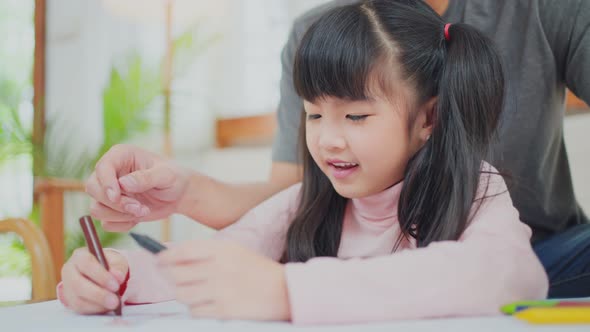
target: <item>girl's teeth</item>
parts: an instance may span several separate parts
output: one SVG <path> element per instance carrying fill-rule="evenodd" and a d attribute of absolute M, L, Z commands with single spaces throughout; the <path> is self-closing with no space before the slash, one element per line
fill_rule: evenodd
<path fill-rule="evenodd" d="M 333 163 L 334 166 L 339 167 L 353 167 L 358 165 L 354 163 L 353 163 Z"/>

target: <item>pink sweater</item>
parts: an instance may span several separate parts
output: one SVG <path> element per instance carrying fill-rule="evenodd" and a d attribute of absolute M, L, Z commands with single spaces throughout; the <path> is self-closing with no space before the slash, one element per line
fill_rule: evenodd
<path fill-rule="evenodd" d="M 392 254 L 392 248 L 400 232 L 397 216 L 397 206 L 401 188 L 401 183 L 371 197 L 350 200 L 345 213 L 341 243 L 337 258 L 314 258 L 305 263 L 286 263 L 286 277 L 293 322 L 298 324 L 351 323 L 401 319 L 498 314 L 501 305 L 517 300 L 546 298 L 548 283 L 546 274 L 530 245 L 531 229 L 521 222 L 502 178 L 491 174 L 487 196 L 495 196 L 486 199 L 459 240 L 435 242 L 424 248 L 415 248 L 415 241 L 403 241 L 397 251 Z M 272 197 L 252 210 L 236 223 L 217 233 L 216 237 L 237 242 L 274 260 L 278 260 L 284 251 L 286 230 L 296 209 L 301 185 L 297 184 Z M 129 260 L 130 276 L 123 300 L 127 303 L 150 303 L 174 299 L 174 292 L 158 271 L 151 254 L 143 250 L 122 252 Z"/>

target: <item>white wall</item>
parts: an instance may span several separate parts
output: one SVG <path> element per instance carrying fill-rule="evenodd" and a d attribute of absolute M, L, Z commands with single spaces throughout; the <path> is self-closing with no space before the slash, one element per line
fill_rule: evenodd
<path fill-rule="evenodd" d="M 564 122 L 564 134 L 572 175 L 575 193 L 578 201 L 588 216 L 590 216 L 590 144 L 588 144 L 588 133 L 590 129 L 590 114 L 567 116 Z"/>

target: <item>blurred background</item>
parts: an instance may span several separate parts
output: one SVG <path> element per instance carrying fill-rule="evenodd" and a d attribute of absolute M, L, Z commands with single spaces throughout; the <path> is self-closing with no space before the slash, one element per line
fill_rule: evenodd
<path fill-rule="evenodd" d="M 179 163 L 226 181 L 242 182 L 266 179 L 270 169 L 270 147 L 275 128 L 274 113 L 279 100 L 280 54 L 294 19 L 304 11 L 327 0 L 0 0 L 0 306 L 52 297 L 51 288 L 59 278 L 61 264 L 75 248 L 85 245 L 77 219 L 88 213 L 89 201 L 83 191 L 83 182 L 103 153 L 116 143 L 132 143 L 176 159 Z M 568 114 L 565 121 L 565 133 L 577 197 L 586 211 L 590 211 L 590 159 L 584 133 L 590 129 L 590 112 L 587 105 L 568 93 Z M 183 240 L 209 236 L 212 230 L 176 214 L 169 221 L 140 224 L 137 230 L 163 240 Z M 125 235 L 103 232 L 97 223 L 103 246 L 120 248 L 134 246 Z"/>

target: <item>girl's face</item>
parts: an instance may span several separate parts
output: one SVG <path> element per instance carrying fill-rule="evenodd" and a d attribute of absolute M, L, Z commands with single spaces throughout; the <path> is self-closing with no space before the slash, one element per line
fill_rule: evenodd
<path fill-rule="evenodd" d="M 428 139 L 431 129 L 425 116 L 418 115 L 411 129 L 409 125 L 409 107 L 402 105 L 395 105 L 385 99 L 376 98 L 365 101 L 351 101 L 328 97 L 312 103 L 304 100 L 304 107 L 306 114 L 306 143 L 312 157 L 321 170 L 327 175 L 335 189 L 341 196 L 349 198 L 365 197 L 382 191 L 403 179 L 404 171 L 409 160 Z"/>

